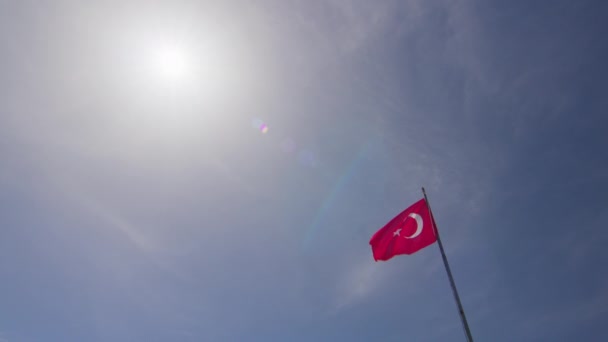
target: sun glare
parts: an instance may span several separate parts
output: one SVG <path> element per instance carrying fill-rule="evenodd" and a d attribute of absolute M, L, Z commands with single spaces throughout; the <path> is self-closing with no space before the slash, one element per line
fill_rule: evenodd
<path fill-rule="evenodd" d="M 191 67 L 188 54 L 184 50 L 176 46 L 161 46 L 153 53 L 151 66 L 154 70 L 164 81 L 175 82 L 184 80 L 188 72 Z"/>
<path fill-rule="evenodd" d="M 155 109 L 167 105 L 173 106 L 172 115 L 164 115 L 173 119 L 187 120 L 188 116 L 181 113 L 191 111 L 198 106 L 204 106 L 208 116 L 219 111 L 209 108 L 231 107 L 240 105 L 236 99 L 244 98 L 250 95 L 243 91 L 243 87 L 250 84 L 250 70 L 247 66 L 246 54 L 241 50 L 242 45 L 237 44 L 229 37 L 211 31 L 206 35 L 192 37 L 181 34 L 151 32 L 135 34 L 128 44 L 129 48 L 127 57 L 130 62 L 129 71 L 133 71 L 131 81 L 134 98 L 138 97 L 147 104 L 154 104 Z"/>

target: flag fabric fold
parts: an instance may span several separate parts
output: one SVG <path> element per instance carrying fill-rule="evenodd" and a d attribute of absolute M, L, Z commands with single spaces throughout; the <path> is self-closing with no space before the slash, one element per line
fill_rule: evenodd
<path fill-rule="evenodd" d="M 384 261 L 388 260 L 397 255 L 406 254 L 412 254 L 432 244 L 437 241 L 429 208 L 425 200 L 421 199 L 406 209 L 394 218 L 374 234 L 369 242 L 372 248 L 373 256 L 376 261 L 380 260 Z"/>

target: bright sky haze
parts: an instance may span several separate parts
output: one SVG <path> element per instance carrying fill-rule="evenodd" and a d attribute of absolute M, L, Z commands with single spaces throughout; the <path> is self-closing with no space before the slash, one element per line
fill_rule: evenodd
<path fill-rule="evenodd" d="M 384 262 L 374 262 L 368 242 L 373 233 L 406 207 L 420 199 L 425 186 L 473 334 L 477 341 L 608 341 L 608 82 L 608 1 L 357 0 L 307 1 L 0 1 L 0 342 L 75 341 L 465 341 L 463 331 L 437 246 Z"/>

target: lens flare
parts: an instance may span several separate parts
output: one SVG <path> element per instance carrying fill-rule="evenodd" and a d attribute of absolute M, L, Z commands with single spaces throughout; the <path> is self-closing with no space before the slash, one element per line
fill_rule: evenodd
<path fill-rule="evenodd" d="M 268 125 L 258 118 L 256 118 L 252 120 L 252 127 L 255 129 L 259 130 L 262 134 L 266 134 L 267 133 L 269 129 Z"/>

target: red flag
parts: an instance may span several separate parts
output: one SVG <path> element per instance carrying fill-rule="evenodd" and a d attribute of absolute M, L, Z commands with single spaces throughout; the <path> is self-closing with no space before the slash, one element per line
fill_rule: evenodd
<path fill-rule="evenodd" d="M 373 256 L 376 261 L 381 260 L 390 260 L 393 256 L 403 254 L 412 254 L 432 244 L 437 240 L 431 220 L 429 209 L 425 200 L 422 199 L 415 203 L 398 215 L 373 235 L 370 241 L 370 245 L 372 246 Z"/>

